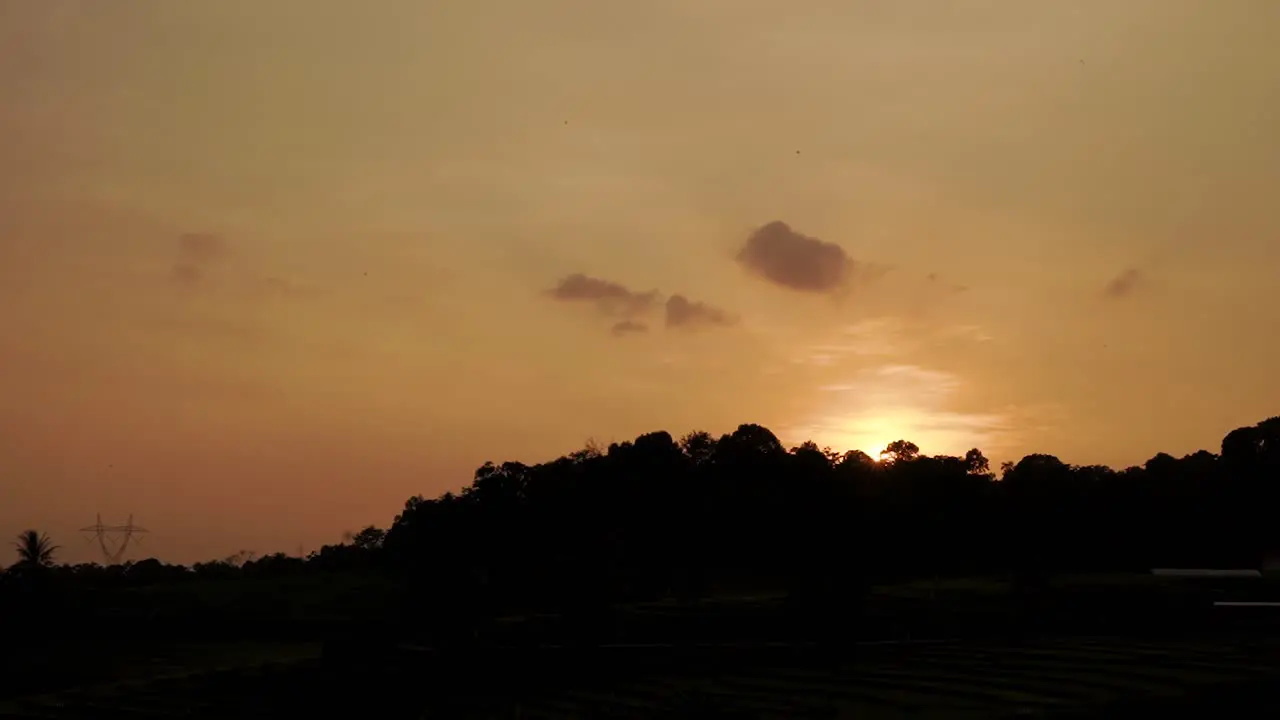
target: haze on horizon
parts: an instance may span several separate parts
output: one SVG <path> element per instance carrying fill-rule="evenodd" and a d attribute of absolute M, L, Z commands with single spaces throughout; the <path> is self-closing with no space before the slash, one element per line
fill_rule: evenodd
<path fill-rule="evenodd" d="M 959 453 L 978 445 L 996 462 L 1045 451 L 1074 463 L 1138 464 L 1155 453 L 1216 449 L 1226 431 L 1277 414 L 1280 349 L 1280 214 L 1271 202 L 1280 180 L 1280 4 L 1258 0 L 865 0 L 438 1 L 232 0 L 199 3 L 0 0 L 0 523 L 0 536 L 35 526 L 54 535 L 70 561 L 95 558 L 75 528 L 128 515 L 155 531 L 144 551 L 175 562 L 315 547 L 369 523 L 386 526 L 408 496 L 457 489 L 484 460 L 539 462 L 598 440 L 762 423 L 791 446 L 805 440 L 875 453 L 895 438 L 914 440 L 927 453 Z"/>

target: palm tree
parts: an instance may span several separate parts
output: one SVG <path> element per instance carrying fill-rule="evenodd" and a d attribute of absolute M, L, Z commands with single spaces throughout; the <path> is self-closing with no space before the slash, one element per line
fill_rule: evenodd
<path fill-rule="evenodd" d="M 35 530 L 27 530 L 17 535 L 17 540 L 13 543 L 17 551 L 19 558 L 18 566 L 26 568 L 46 568 L 53 565 L 56 551 L 60 549 L 59 546 L 54 545 L 48 535 L 40 533 Z"/>

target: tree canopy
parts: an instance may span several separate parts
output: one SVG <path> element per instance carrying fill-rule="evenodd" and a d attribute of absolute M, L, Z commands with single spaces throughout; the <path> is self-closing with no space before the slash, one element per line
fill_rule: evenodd
<path fill-rule="evenodd" d="M 927 455 L 906 439 L 890 443 L 878 461 L 859 451 L 838 452 L 807 442 L 788 450 L 768 428 L 748 423 L 719 438 L 699 431 L 677 438 L 666 432 L 645 433 L 632 441 L 587 447 L 543 463 L 487 462 L 459 492 L 409 499 L 386 531 L 372 526 L 302 558 L 276 554 L 258 558 L 245 554 L 184 568 L 148 560 L 108 569 L 85 564 L 65 571 L 79 577 L 140 585 L 197 576 L 266 576 L 355 569 L 395 573 L 419 589 L 418 600 L 458 608 L 550 608 L 590 602 L 675 596 L 695 597 L 724 588 L 763 587 L 802 590 L 836 583 L 950 574 L 1139 571 L 1158 566 L 1258 566 L 1279 544 L 1269 514 L 1280 488 L 1280 416 L 1227 433 L 1218 452 L 1202 451 L 1178 458 L 1163 453 L 1127 469 L 1073 465 L 1047 454 L 1031 454 L 992 473 L 988 459 L 976 447 L 961 456 Z M 46 536 L 30 530 L 19 537 L 19 565 L 49 566 L 57 549 Z"/>

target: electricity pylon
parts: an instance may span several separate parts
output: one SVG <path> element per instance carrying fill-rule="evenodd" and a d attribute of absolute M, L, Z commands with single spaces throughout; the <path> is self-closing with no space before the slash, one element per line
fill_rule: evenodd
<path fill-rule="evenodd" d="M 109 565 L 118 563 L 124 555 L 132 541 L 136 544 L 141 541 L 141 537 L 136 536 L 149 532 L 147 529 L 134 524 L 132 515 L 128 517 L 128 522 L 124 525 L 109 526 L 102 523 L 100 514 L 98 514 L 94 525 L 83 528 L 80 531 L 94 534 L 88 540 L 96 538 L 103 555 L 104 563 Z"/>

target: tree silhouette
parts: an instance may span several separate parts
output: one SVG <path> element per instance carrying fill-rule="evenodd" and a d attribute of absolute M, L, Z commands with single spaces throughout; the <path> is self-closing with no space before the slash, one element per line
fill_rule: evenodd
<path fill-rule="evenodd" d="M 987 475 L 990 471 L 990 465 L 989 461 L 979 449 L 975 448 L 968 451 L 965 456 L 965 463 L 969 473 L 975 475 Z"/>
<path fill-rule="evenodd" d="M 369 526 L 353 536 L 351 542 L 354 546 L 363 550 L 375 550 L 381 546 L 385 538 L 385 531 L 373 526 Z"/>
<path fill-rule="evenodd" d="M 1252 565 L 1275 545 L 1266 519 L 1257 509 L 1277 488 L 1277 421 L 1228 433 L 1222 456 L 1203 451 L 1178 459 L 1164 453 L 1123 472 L 1100 466 L 1075 466 L 1049 454 L 1031 454 L 992 473 L 990 460 L 976 447 L 960 457 L 926 455 L 906 439 L 888 444 L 878 463 L 861 451 L 839 453 L 807 441 L 787 451 L 769 429 L 748 423 L 719 438 L 695 431 L 676 441 L 664 431 L 538 464 L 486 463 L 460 495 L 411 499 L 388 531 L 383 546 L 399 566 L 436 589 L 456 581 L 506 607 L 578 607 L 610 601 L 674 596 L 691 598 L 747 586 L 786 589 L 814 609 L 817 596 L 855 598 L 868 581 L 943 574 L 1008 573 L 1032 589 L 1054 572 L 1144 570 L 1159 564 Z M 469 581 L 483 567 L 485 583 Z"/>
<path fill-rule="evenodd" d="M 90 565 L 56 568 L 42 575 L 65 577 L 79 587 L 115 588 L 191 582 L 216 584 L 272 578 L 315 579 L 315 587 L 329 587 L 335 577 L 376 575 L 394 580 L 404 630 L 443 644 L 475 641 L 498 616 L 555 616 L 565 642 L 610 636 L 615 608 L 643 601 L 687 602 L 715 597 L 770 594 L 786 598 L 797 619 L 836 643 L 856 620 L 873 584 L 976 575 L 1011 578 L 1031 608 L 1056 576 L 1072 573 L 1138 572 L 1157 567 L 1257 567 L 1280 546 L 1269 511 L 1280 499 L 1280 417 L 1226 433 L 1218 453 L 1205 450 L 1179 457 L 1163 452 L 1129 469 L 1074 465 L 1051 454 L 1032 453 L 993 472 L 991 461 L 976 447 L 959 456 L 929 455 L 905 439 L 890 443 L 877 460 L 860 451 L 841 452 L 806 441 L 787 450 L 774 433 L 759 424 L 743 424 L 726 434 L 652 432 L 606 446 L 598 442 L 545 462 L 486 461 L 465 486 L 435 497 L 411 496 L 386 530 L 371 526 L 302 557 L 242 554 L 185 568 L 150 560 L 109 567 Z M 30 530 L 19 537 L 15 579 L 25 567 L 51 568 L 56 549 L 46 536 Z"/>
<path fill-rule="evenodd" d="M 48 535 L 32 529 L 21 532 L 13 544 L 17 552 L 19 560 L 15 567 L 28 570 L 35 569 L 45 569 L 53 566 L 56 552 L 60 549 L 59 546 L 54 545 Z"/>
<path fill-rule="evenodd" d="M 880 454 L 881 458 L 890 462 L 899 462 L 910 461 L 919 456 L 920 449 L 917 445 L 911 442 L 902 439 L 891 442 Z"/>

